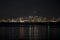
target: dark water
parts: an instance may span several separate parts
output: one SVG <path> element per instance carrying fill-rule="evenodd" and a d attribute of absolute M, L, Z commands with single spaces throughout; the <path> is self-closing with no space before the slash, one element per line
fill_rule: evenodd
<path fill-rule="evenodd" d="M 41 23 L 37 25 L 37 24 L 34 24 L 34 25 L 31 24 L 31 25 L 27 24 L 26 25 L 25 24 L 20 24 L 20 23 L 0 23 L 0 38 L 1 40 L 58 40 L 60 36 L 60 28 L 59 27 L 60 27 L 60 25 L 53 25 L 53 24 L 51 25 L 50 24 L 49 25 L 45 23 L 45 24 L 42 24 Z M 48 29 L 48 26 L 50 26 L 50 28 Z M 48 30 L 50 30 L 48 34 Z M 40 25 L 41 24 L 41 25 Z"/>

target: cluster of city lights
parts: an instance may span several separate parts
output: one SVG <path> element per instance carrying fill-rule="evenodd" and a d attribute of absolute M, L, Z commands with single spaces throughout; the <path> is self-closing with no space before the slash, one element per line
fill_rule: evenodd
<path fill-rule="evenodd" d="M 0 18 L 0 22 L 55 22 L 60 21 L 60 18 L 50 17 L 46 17 L 40 16 L 42 17 L 38 16 L 30 16 L 28 17 L 24 17 L 12 18 Z"/>

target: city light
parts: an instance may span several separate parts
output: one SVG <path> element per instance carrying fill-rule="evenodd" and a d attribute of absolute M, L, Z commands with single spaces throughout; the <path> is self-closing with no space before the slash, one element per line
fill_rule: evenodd
<path fill-rule="evenodd" d="M 58 22 L 60 19 L 60 18 L 50 17 L 46 17 L 40 16 L 42 17 L 38 16 L 28 16 L 30 17 L 25 17 L 13 18 L 8 19 L 10 18 L 2 18 L 1 17 L 0 22 Z"/>

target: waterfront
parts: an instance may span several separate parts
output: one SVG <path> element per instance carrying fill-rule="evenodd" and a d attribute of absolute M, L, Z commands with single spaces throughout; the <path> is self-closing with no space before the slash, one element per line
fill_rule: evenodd
<path fill-rule="evenodd" d="M 59 26 L 60 27 L 59 23 L 51 23 L 48 25 L 48 23 L 0 23 L 0 37 L 2 40 L 5 40 L 6 39 L 6 40 L 49 40 L 49 39 L 54 40 L 54 39 L 58 39 L 57 36 L 60 35 L 59 33 L 60 33 L 59 30 L 60 30 Z M 48 29 L 48 26 L 50 26 L 50 28 Z M 48 31 L 50 32 L 48 33 Z M 58 24 L 58 25 L 57 24 Z M 49 30 L 50 30 L 50 31 Z M 52 38 L 52 39 L 51 39 Z"/>

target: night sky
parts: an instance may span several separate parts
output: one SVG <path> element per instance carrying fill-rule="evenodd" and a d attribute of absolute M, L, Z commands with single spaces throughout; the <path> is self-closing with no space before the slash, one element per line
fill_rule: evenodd
<path fill-rule="evenodd" d="M 33 16 L 37 15 L 38 16 L 51 16 L 60 17 L 60 1 L 58 0 L 11 0 L 13 1 L 9 0 L 1 0 L 0 3 L 0 17 L 13 17 L 26 16 L 31 16 L 29 15 Z"/>

